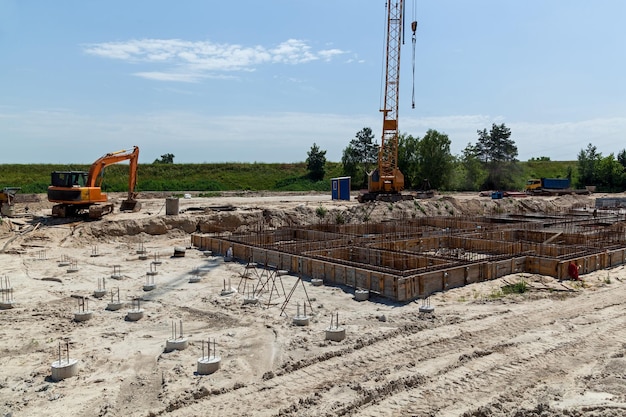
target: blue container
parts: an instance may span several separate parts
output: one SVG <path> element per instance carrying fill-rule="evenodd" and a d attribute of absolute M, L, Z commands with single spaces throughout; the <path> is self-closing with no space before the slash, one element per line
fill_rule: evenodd
<path fill-rule="evenodd" d="M 351 177 L 340 177 L 336 178 L 332 178 L 331 180 L 332 200 L 350 200 Z"/>
<path fill-rule="evenodd" d="M 542 187 L 546 189 L 566 189 L 570 187 L 570 180 L 567 178 L 543 178 L 541 179 L 542 183 Z"/>

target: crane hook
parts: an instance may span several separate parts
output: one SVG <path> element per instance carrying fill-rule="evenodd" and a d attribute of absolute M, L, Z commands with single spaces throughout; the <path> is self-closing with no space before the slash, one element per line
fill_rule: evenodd
<path fill-rule="evenodd" d="M 412 109 L 415 109 L 415 55 L 416 39 L 417 21 L 413 21 L 411 24 L 412 32 L 412 84 Z"/>

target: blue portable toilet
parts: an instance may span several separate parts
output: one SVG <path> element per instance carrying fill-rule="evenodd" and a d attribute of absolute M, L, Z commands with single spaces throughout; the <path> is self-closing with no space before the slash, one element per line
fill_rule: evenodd
<path fill-rule="evenodd" d="M 340 177 L 336 178 L 332 178 L 331 180 L 332 200 L 350 200 L 351 177 Z"/>

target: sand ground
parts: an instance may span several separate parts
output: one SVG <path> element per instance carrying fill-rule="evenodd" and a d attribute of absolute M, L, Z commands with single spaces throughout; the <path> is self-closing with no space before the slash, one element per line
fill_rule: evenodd
<path fill-rule="evenodd" d="M 545 276 L 518 274 L 433 295 L 430 300 L 434 313 L 420 313 L 421 301 L 400 304 L 376 297 L 358 303 L 349 288 L 311 285 L 310 281 L 230 261 L 190 246 L 190 234 L 206 222 L 236 223 L 244 228 L 262 219 L 273 226 L 317 221 L 314 210 L 322 204 L 333 214 L 342 213 L 356 219 L 359 208 L 356 202 L 329 202 L 329 196 L 315 194 L 251 195 L 241 194 L 212 199 L 180 199 L 180 216 L 165 216 L 164 198 L 144 199 L 141 213 L 115 213 L 97 222 L 51 220 L 47 203 L 31 200 L 28 217 L 2 220 L 0 235 L 3 290 L 10 286 L 14 308 L 0 311 L 0 416 L 78 415 L 91 416 L 337 416 L 626 416 L 626 270 L 623 266 L 582 276 L 584 283 L 560 281 Z M 518 207 L 518 203 L 495 202 L 468 195 L 420 202 L 419 212 L 435 214 L 442 209 L 460 214 L 491 210 L 496 203 Z M 58 359 L 59 347 L 69 346 L 69 358 L 77 360 L 78 375 L 55 383 L 51 377 L 51 364 Z M 215 342 L 221 368 L 211 375 L 197 375 L 197 365 L 207 341 Z M 563 199 L 525 200 L 523 207 L 592 206 L 591 197 L 568 197 Z M 375 219 L 405 218 L 416 206 L 394 209 L 381 205 L 371 216 Z M 339 342 L 325 340 L 326 331 L 335 315 L 347 337 Z M 501 286 L 524 279 L 531 289 L 524 294 L 502 295 Z M 257 305 L 245 303 L 252 285 L 267 283 Z M 187 349 L 164 352 L 168 339 L 183 338 L 189 343 Z M 293 318 L 306 305 L 310 326 L 293 326 Z M 107 311 L 112 289 L 124 305 L 119 311 Z M 144 317 L 135 322 L 126 320 L 127 312 L 142 308 Z M 206 208 L 232 205 L 233 211 L 212 211 Z M 94 317 L 81 323 L 75 318 L 88 311 Z M 93 293 L 104 286 L 108 294 L 98 299 Z M 173 257 L 175 248 L 185 248 L 184 257 Z M 144 291 L 145 283 L 157 286 L 153 291 Z M 224 287 L 239 290 L 222 296 Z"/>

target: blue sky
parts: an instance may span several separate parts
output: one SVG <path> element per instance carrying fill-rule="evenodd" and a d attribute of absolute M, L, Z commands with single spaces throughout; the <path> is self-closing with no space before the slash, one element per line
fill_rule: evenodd
<path fill-rule="evenodd" d="M 313 142 L 327 151 L 327 160 L 340 161 L 342 151 L 363 127 L 371 127 L 378 140 L 382 127 L 381 103 L 385 14 L 385 0 L 242 0 L 235 2 L 199 0 L 106 0 L 0 0 L 0 163 L 90 163 L 103 154 L 137 145 L 141 148 L 140 163 L 149 163 L 167 152 L 175 155 L 175 162 L 295 162 L 305 160 Z M 418 19 L 415 80 L 415 109 L 411 108 L 412 78 L 410 32 L 401 53 L 399 125 L 401 132 L 421 137 L 430 128 L 449 135 L 454 155 L 478 139 L 476 131 L 504 122 L 511 129 L 521 160 L 543 156 L 556 160 L 575 160 L 579 151 L 592 142 L 604 156 L 626 148 L 626 25 L 626 0 L 471 0 L 407 0 L 407 22 Z"/>

